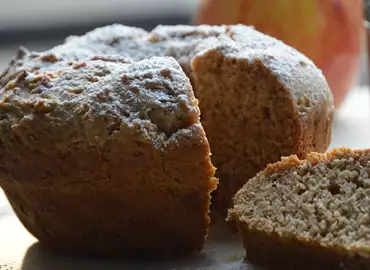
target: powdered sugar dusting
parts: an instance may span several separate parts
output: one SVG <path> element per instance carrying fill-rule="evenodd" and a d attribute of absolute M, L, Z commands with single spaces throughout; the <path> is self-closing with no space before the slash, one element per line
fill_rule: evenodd
<path fill-rule="evenodd" d="M 127 62 L 138 61 L 154 57 L 174 57 L 191 79 L 192 75 L 191 63 L 194 58 L 203 56 L 213 50 L 238 61 L 247 61 L 252 64 L 256 61 L 262 62 L 265 66 L 289 92 L 297 113 L 301 114 L 319 107 L 319 103 L 325 102 L 321 107 L 333 107 L 332 96 L 322 72 L 306 57 L 294 49 L 275 39 L 244 25 L 216 26 L 203 25 L 197 26 L 182 25 L 172 26 L 159 25 L 149 33 L 139 28 L 115 24 L 95 29 L 83 36 L 75 36 L 67 38 L 65 43 L 42 53 L 28 53 L 23 50 L 13 61 L 10 67 L 0 78 L 0 86 L 4 86 L 18 75 L 21 70 L 27 70 L 29 76 L 36 76 L 31 80 L 37 80 L 37 75 L 32 75 L 34 71 L 41 70 L 45 71 L 66 68 L 75 61 L 83 62 L 94 58 L 106 61 Z M 156 100 L 163 100 L 167 98 L 163 91 L 153 91 L 149 92 L 141 91 L 142 97 L 149 101 L 151 96 Z M 69 100 L 69 96 L 64 92 L 56 95 L 62 100 Z M 171 67 L 170 61 L 157 59 L 157 63 L 162 61 L 164 66 Z M 131 88 L 139 88 L 140 81 L 134 81 Z M 119 107 L 119 104 L 112 99 L 110 106 Z M 175 87 L 181 87 L 189 82 L 183 81 Z M 53 78 L 45 87 L 53 87 Z M 76 92 L 83 91 L 85 86 L 73 90 Z M 137 70 L 139 66 L 143 67 L 145 61 L 138 65 L 133 65 Z M 147 102 L 145 106 L 154 106 L 155 102 Z M 311 104 L 306 104 L 303 99 L 312 100 Z M 156 84 L 157 77 L 153 77 L 152 85 Z M 60 87 L 54 87 L 55 93 L 60 91 Z M 40 110 L 50 110 L 44 106 L 41 106 Z M 168 83 L 161 86 L 166 88 L 170 85 Z M 72 86 L 72 81 L 66 84 Z M 80 79 L 86 75 L 81 74 Z M 47 106 L 54 107 L 52 103 Z M 159 79 L 158 86 L 162 83 Z"/>

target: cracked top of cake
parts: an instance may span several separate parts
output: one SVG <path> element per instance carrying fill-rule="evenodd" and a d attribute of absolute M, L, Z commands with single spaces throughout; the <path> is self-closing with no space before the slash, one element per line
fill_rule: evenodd
<path fill-rule="evenodd" d="M 156 128 L 164 134 L 170 134 L 185 122 L 189 121 L 177 115 L 183 108 L 180 101 L 182 96 L 190 95 L 186 111 L 198 111 L 191 87 L 181 67 L 191 81 L 199 59 L 215 53 L 237 61 L 258 62 L 263 64 L 287 90 L 287 94 L 293 101 L 297 118 L 306 116 L 308 110 L 327 109 L 333 111 L 333 101 L 331 93 L 321 71 L 305 56 L 282 42 L 243 25 L 219 26 L 188 26 L 184 25 L 170 26 L 158 26 L 150 32 L 137 28 L 115 24 L 95 29 L 82 36 L 71 36 L 62 44 L 42 53 L 30 52 L 21 47 L 6 71 L 0 75 L 1 101 L 3 114 L 2 119 L 12 119 L 11 123 L 18 123 L 22 117 L 27 118 L 30 113 L 42 113 L 50 115 L 63 114 L 72 115 L 78 111 L 72 111 L 86 103 L 89 108 L 89 114 L 106 116 L 113 122 L 107 126 L 116 126 L 127 119 L 142 121 L 143 117 L 157 123 Z M 151 112 L 141 116 L 139 107 Z M 111 73 L 100 77 L 95 73 L 103 73 L 108 69 Z M 127 73 L 129 77 L 125 83 L 121 76 Z M 10 113 L 4 109 L 9 105 L 13 108 Z M 135 95 L 136 88 L 149 90 L 139 92 Z M 168 70 L 171 77 L 166 77 L 167 71 L 162 74 L 161 70 Z M 172 97 L 170 87 L 177 91 Z M 71 108 L 64 107 L 66 104 L 73 104 Z M 118 93 L 123 88 L 126 95 Z M 129 96 L 136 97 L 135 102 Z M 190 113 L 192 119 L 196 113 Z M 172 57 L 177 60 L 167 58 L 162 57 Z"/>
<path fill-rule="evenodd" d="M 86 140 L 91 144 L 102 144 L 114 133 L 125 128 L 138 131 L 141 135 L 154 141 L 164 141 L 174 133 L 178 131 L 199 123 L 199 110 L 188 79 L 174 59 L 166 57 L 154 57 L 150 59 L 134 62 L 129 59 L 109 57 L 93 57 L 89 60 L 73 61 L 60 58 L 45 58 L 45 54 L 34 57 L 40 61 L 48 64 L 36 69 L 29 68 L 19 70 L 16 76 L 5 85 L 0 91 L 0 127 L 2 133 L 12 131 L 32 147 L 32 137 L 38 134 L 37 130 L 50 128 L 54 129 L 58 126 L 68 126 L 59 137 L 62 142 L 64 134 L 70 142 Z"/>
<path fill-rule="evenodd" d="M 278 80 L 290 87 L 292 91 L 297 91 L 297 85 L 305 81 L 314 79 L 319 86 L 315 88 L 329 89 L 321 71 L 314 65 L 312 61 L 293 48 L 276 39 L 257 31 L 252 27 L 241 25 L 228 25 L 216 26 L 202 25 L 198 26 L 182 25 L 169 26 L 159 25 L 150 32 L 137 28 L 116 24 L 94 29 L 82 36 L 69 36 L 65 42 L 43 53 L 47 57 L 62 58 L 73 60 L 89 59 L 94 56 L 117 56 L 131 59 L 135 61 L 146 59 L 155 56 L 167 56 L 174 57 L 186 71 L 190 71 L 191 61 L 194 56 L 205 54 L 211 50 L 215 50 L 227 57 L 243 59 L 251 62 L 261 61 L 274 72 Z M 7 82 L 18 68 L 37 68 L 46 63 L 41 63 L 35 59 L 34 53 L 29 53 L 23 49 L 21 49 L 8 68 L 0 77 L 0 86 Z"/>

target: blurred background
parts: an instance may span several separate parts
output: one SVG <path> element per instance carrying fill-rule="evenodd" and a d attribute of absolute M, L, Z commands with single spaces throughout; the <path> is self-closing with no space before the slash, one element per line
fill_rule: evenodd
<path fill-rule="evenodd" d="M 192 23 L 202 3 L 208 2 L 215 6 L 212 2 L 236 3 L 242 1 L 238 0 L 225 1 L 199 0 L 84 0 L 66 0 L 58 1 L 36 0 L 13 0 L 11 1 L 2 1 L 0 12 L 0 70 L 4 69 L 14 53 L 16 47 L 23 45 L 32 50 L 45 50 L 63 41 L 66 36 L 82 34 L 96 27 L 114 23 L 119 23 L 141 27 L 149 30 L 159 24 L 187 24 Z M 366 83 L 367 74 L 365 70 L 367 61 L 365 51 L 361 59 L 359 72 L 356 81 L 359 85 Z M 206 22 L 211 20 L 211 23 L 227 23 L 227 19 L 221 18 L 216 14 L 212 19 L 203 17 L 202 21 Z M 221 12 L 227 12 L 224 7 L 220 7 Z M 214 13 L 215 11 L 208 8 L 207 12 Z M 280 0 L 274 2 L 296 2 Z M 351 2 L 352 0 L 344 0 L 343 2 Z M 244 2 L 258 2 L 247 0 Z M 332 2 L 339 2 L 343 1 L 333 0 Z M 304 0 L 299 2 L 307 2 L 311 1 Z M 267 0 L 262 2 L 272 2 Z M 314 2 L 318 0 L 310 0 Z"/>
<path fill-rule="evenodd" d="M 189 24 L 194 14 L 199 3 L 197 0 L 103 0 L 63 0 L 59 1 L 37 0 L 12 0 L 10 1 L 1 1 L 0 16 L 0 72 L 5 68 L 16 49 L 19 45 L 23 45 L 33 50 L 45 50 L 63 41 L 66 36 L 82 34 L 96 27 L 114 23 L 118 23 L 141 27 L 149 30 L 159 24 Z"/>

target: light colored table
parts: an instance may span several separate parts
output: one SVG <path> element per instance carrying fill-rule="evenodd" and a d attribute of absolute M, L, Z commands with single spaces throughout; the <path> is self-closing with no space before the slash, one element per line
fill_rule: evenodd
<path fill-rule="evenodd" d="M 18 221 L 11 209 L 3 193 L 0 190 L 0 270 L 82 270 L 86 269 L 93 270 L 135 269 L 139 270 L 144 269 L 156 269 L 167 270 L 174 269 L 178 270 L 193 269 L 205 270 L 230 269 L 239 270 L 248 268 L 241 262 L 244 252 L 238 240 L 237 235 L 231 233 L 222 226 L 222 222 L 218 222 L 212 226 L 210 236 L 204 251 L 200 254 L 177 260 L 164 262 L 157 262 L 150 266 L 144 262 L 104 261 L 89 261 L 81 259 L 74 259 L 55 254 L 42 248 L 36 241 L 22 226 Z M 357 148 L 370 148 L 370 98 L 368 88 L 355 88 L 349 95 L 342 107 L 337 111 L 333 127 L 332 143 L 330 148 L 342 146 Z"/>

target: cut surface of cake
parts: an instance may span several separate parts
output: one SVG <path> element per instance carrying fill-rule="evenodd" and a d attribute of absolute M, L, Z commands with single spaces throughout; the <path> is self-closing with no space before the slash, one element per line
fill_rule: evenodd
<path fill-rule="evenodd" d="M 116 254 L 169 255 L 199 250 L 203 247 L 210 220 L 209 215 L 210 193 L 216 187 L 215 170 L 210 160 L 209 144 L 199 120 L 199 107 L 188 79 L 177 62 L 173 58 L 157 57 L 136 62 L 120 57 L 96 57 L 79 61 L 51 55 L 24 52 L 24 57 L 31 57 L 38 66 L 19 66 L 12 79 L 7 82 L 0 91 L 0 165 L 0 184 L 21 222 L 42 243 L 54 248 L 76 253 L 106 255 Z"/>
<path fill-rule="evenodd" d="M 229 219 L 236 220 L 240 234 L 246 250 L 246 260 L 259 265 L 282 269 L 370 269 L 370 150 L 353 150 L 345 148 L 332 149 L 326 154 L 310 153 L 305 160 L 301 160 L 294 156 L 284 157 L 281 162 L 268 165 L 265 170 L 247 182 L 241 190 L 235 195 L 233 208 L 229 210 Z"/>
<path fill-rule="evenodd" d="M 94 56 L 120 56 L 136 61 L 157 56 L 167 56 L 175 58 L 184 70 L 191 82 L 201 111 L 201 120 L 211 147 L 213 163 L 217 169 L 216 175 L 220 180 L 219 186 L 213 194 L 213 206 L 225 212 L 231 206 L 232 196 L 250 178 L 254 176 L 269 163 L 278 161 L 281 156 L 295 154 L 302 159 L 311 151 L 322 152 L 326 150 L 330 142 L 333 107 L 332 95 L 323 75 L 310 60 L 294 49 L 275 39 L 265 35 L 249 27 L 241 25 L 219 26 L 188 26 L 184 25 L 170 26 L 158 26 L 149 33 L 139 28 L 125 26 L 116 24 L 99 28 L 80 36 L 69 37 L 64 43 L 42 54 L 45 59 L 51 59 L 50 65 L 59 64 L 58 58 L 74 60 L 89 59 Z M 24 68 L 36 68 L 47 65 L 32 54 L 20 49 L 18 56 L 0 78 L 0 85 L 9 81 L 20 66 Z"/>

